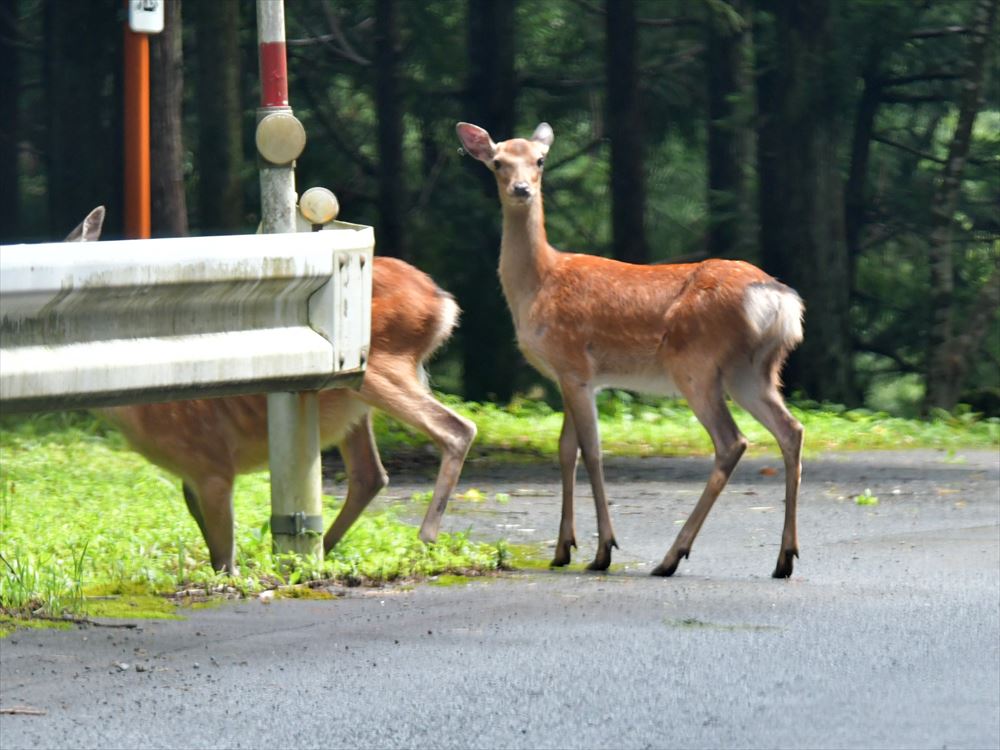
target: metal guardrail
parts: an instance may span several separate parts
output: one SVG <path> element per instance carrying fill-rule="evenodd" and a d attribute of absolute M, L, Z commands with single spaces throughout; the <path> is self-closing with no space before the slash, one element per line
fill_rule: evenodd
<path fill-rule="evenodd" d="M 332 230 L 309 234 L 263 235 L 3 246 L 0 250 L 0 406 L 5 412 L 73 408 L 272 391 L 299 391 L 358 384 L 364 372 L 370 331 L 371 271 L 374 236 L 372 228 L 337 221 Z"/>

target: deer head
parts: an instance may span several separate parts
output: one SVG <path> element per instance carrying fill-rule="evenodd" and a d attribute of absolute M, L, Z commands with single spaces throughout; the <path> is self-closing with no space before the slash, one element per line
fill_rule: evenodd
<path fill-rule="evenodd" d="M 546 123 L 539 124 L 529 139 L 515 138 L 495 144 L 486 130 L 470 123 L 459 122 L 456 127 L 457 133 L 467 153 L 485 164 L 494 173 L 501 202 L 505 207 L 529 206 L 541 192 L 541 183 L 545 157 L 554 139 L 552 128 Z"/>

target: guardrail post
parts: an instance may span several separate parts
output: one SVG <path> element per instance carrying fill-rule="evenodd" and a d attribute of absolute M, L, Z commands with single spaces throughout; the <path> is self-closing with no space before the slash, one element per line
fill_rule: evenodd
<path fill-rule="evenodd" d="M 321 482 L 317 392 L 268 393 L 268 431 L 271 480 L 271 527 L 273 548 L 276 553 L 293 552 L 322 559 Z M 295 233 L 295 209 L 294 160 L 300 155 L 305 142 L 304 130 L 288 105 L 287 67 L 283 0 L 257 0 L 257 13 L 261 86 L 261 106 L 258 111 L 256 142 L 260 154 L 261 220 L 263 233 Z"/>
<path fill-rule="evenodd" d="M 268 393 L 268 430 L 271 476 L 271 531 L 275 552 L 294 552 L 304 556 L 315 555 L 321 559 L 323 527 L 321 485 L 321 469 L 318 420 L 318 392 L 311 391 L 295 393 Z"/>

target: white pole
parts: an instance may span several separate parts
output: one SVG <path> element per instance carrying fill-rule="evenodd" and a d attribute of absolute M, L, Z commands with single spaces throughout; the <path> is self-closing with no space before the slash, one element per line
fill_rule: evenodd
<path fill-rule="evenodd" d="M 274 552 L 293 552 L 322 559 L 322 508 L 318 408 L 318 392 L 268 393 L 268 430 L 272 512 L 271 525 Z M 257 143 L 260 154 L 261 220 L 263 233 L 289 233 L 295 231 L 296 198 L 294 176 L 294 162 L 304 145 L 304 132 L 288 103 L 287 65 L 283 0 L 257 0 L 257 13 L 261 85 L 261 105 L 258 111 Z"/>

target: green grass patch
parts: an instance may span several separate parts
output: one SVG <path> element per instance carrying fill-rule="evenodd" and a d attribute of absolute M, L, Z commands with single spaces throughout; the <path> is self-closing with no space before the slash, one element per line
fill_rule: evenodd
<path fill-rule="evenodd" d="M 88 415 L 76 413 L 5 420 L 0 431 L 0 611 L 8 615 L 72 613 L 89 616 L 164 616 L 172 613 L 173 604 L 161 598 L 180 589 L 249 592 L 312 580 L 340 580 L 349 584 L 374 583 L 449 573 L 494 570 L 499 564 L 496 546 L 473 542 L 464 533 L 442 534 L 436 545 L 426 545 L 417 538 L 417 528 L 401 522 L 394 510 L 364 515 L 323 563 L 275 557 L 266 524 L 271 512 L 267 472 L 238 478 L 235 493 L 238 577 L 231 578 L 212 571 L 204 543 L 182 500 L 180 482 L 129 450 L 120 435 Z M 324 498 L 324 516 L 329 520 L 338 512 L 341 500 Z"/>
<path fill-rule="evenodd" d="M 955 415 L 942 412 L 927 420 L 901 418 L 865 409 L 848 410 L 837 405 L 808 403 L 789 407 L 806 428 L 805 455 L 815 455 L 824 451 L 842 451 L 923 448 L 950 450 L 962 448 L 985 448 L 1000 445 L 1000 421 L 960 409 Z M 605 391 L 597 398 L 603 451 L 608 455 L 621 456 L 704 455 L 713 451 L 708 435 L 683 401 L 635 397 L 624 391 Z M 468 403 L 446 394 L 442 400 L 476 423 L 479 431 L 474 450 L 477 455 L 499 460 L 523 460 L 527 457 L 555 457 L 563 414 L 541 401 L 514 399 L 510 404 Z M 375 422 L 381 450 L 390 452 L 428 445 L 427 437 L 379 414 Z M 773 437 L 745 411 L 731 404 L 736 423 L 751 442 L 751 453 L 777 453 Z"/>

